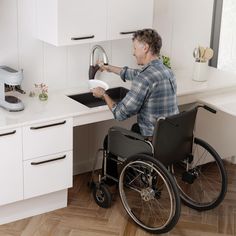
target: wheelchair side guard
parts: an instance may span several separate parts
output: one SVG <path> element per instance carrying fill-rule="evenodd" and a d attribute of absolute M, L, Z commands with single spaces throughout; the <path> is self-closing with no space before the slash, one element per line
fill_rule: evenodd
<path fill-rule="evenodd" d="M 108 137 L 108 151 L 114 154 L 123 158 L 127 158 L 136 154 L 140 153 L 144 153 L 153 155 L 152 150 L 150 143 L 145 141 L 144 137 L 138 134 L 128 130 L 118 127 L 113 127 L 109 130 Z"/>

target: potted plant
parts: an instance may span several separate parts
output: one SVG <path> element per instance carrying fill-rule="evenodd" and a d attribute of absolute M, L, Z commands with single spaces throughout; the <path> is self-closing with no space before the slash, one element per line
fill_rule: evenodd
<path fill-rule="evenodd" d="M 161 55 L 162 60 L 164 65 L 169 68 L 171 69 L 170 58 L 167 56 Z"/>
<path fill-rule="evenodd" d="M 39 95 L 39 99 L 42 101 L 46 101 L 48 98 L 48 86 L 46 84 L 42 83 L 38 84 L 35 84 L 35 88 L 39 89 L 40 91 Z"/>

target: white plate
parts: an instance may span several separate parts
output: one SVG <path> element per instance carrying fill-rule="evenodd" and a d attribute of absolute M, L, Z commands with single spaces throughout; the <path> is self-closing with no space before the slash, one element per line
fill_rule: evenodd
<path fill-rule="evenodd" d="M 89 87 L 89 89 L 92 89 L 97 87 L 101 87 L 105 89 L 106 91 L 109 87 L 110 86 L 106 83 L 100 80 L 90 80 L 88 81 Z"/>

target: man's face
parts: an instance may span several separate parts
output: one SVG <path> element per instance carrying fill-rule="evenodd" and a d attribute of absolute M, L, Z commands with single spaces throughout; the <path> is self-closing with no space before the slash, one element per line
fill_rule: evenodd
<path fill-rule="evenodd" d="M 147 45 L 145 43 L 139 42 L 139 41 L 135 39 L 133 42 L 133 54 L 136 58 L 138 66 L 139 65 L 144 65 L 144 60 L 146 55 L 147 49 Z"/>

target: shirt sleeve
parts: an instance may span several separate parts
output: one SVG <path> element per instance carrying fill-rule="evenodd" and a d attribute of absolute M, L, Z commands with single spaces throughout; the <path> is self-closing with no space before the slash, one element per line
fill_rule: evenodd
<path fill-rule="evenodd" d="M 132 80 L 140 73 L 141 69 L 132 69 L 127 67 L 123 67 L 120 73 L 120 75 L 121 79 L 125 82 L 127 80 Z"/>
<path fill-rule="evenodd" d="M 113 113 L 115 119 L 120 120 L 124 120 L 132 116 L 137 114 L 141 108 L 144 102 L 149 90 L 149 86 L 147 80 L 146 80 L 140 76 L 138 76 L 133 80 L 130 91 L 128 92 L 121 102 L 117 103 L 112 109 L 112 113 Z"/>

